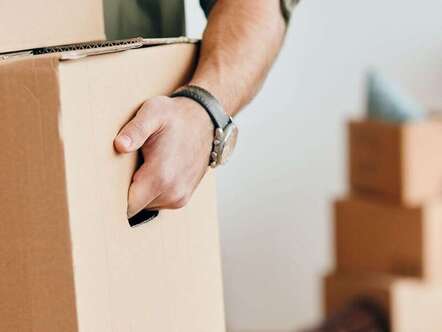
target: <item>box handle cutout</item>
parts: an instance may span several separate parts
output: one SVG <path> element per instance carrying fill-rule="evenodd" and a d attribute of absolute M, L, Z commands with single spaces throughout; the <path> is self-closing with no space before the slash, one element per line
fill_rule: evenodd
<path fill-rule="evenodd" d="M 159 214 L 159 210 L 143 210 L 139 212 L 139 213 L 132 217 L 128 219 L 128 220 L 130 227 L 135 227 L 149 222 L 156 218 Z"/>

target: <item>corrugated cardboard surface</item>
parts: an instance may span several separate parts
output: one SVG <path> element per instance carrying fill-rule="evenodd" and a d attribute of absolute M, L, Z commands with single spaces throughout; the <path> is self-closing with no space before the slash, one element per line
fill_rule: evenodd
<path fill-rule="evenodd" d="M 76 323 L 74 287 L 66 195 L 63 147 L 57 128 L 59 123 L 58 72 L 56 57 L 41 57 L 22 61 L 15 61 L 9 64 L 0 62 L 0 129 L 2 133 L 0 163 L 0 331 L 76 331 Z"/>
<path fill-rule="evenodd" d="M 363 273 L 368 272 L 391 273 L 419 276 L 424 275 L 424 233 L 425 223 L 430 221 L 425 220 L 421 209 L 415 208 L 404 208 L 392 205 L 352 197 L 335 203 L 335 238 L 337 267 L 338 271 L 357 272 Z"/>
<path fill-rule="evenodd" d="M 356 273 L 385 273 L 406 276 L 422 277 L 430 281 L 442 281 L 442 200 L 435 200 L 416 208 L 406 207 L 362 199 L 354 196 L 335 203 L 335 219 L 334 223 L 335 231 L 336 261 L 338 271 Z"/>
<path fill-rule="evenodd" d="M 390 299 L 389 288 L 392 281 L 391 277 L 382 276 L 374 279 L 373 276 L 362 276 L 347 274 L 336 274 L 332 273 L 324 278 L 324 300 L 325 312 L 327 316 L 335 314 L 354 301 L 368 298 L 389 313 L 390 311 Z"/>
<path fill-rule="evenodd" d="M 103 8 L 102 1 L 96 0 L 77 0 L 73 1 L 59 0 L 20 0 L 8 1 L 2 0 L 0 3 L 0 53 L 4 52 L 61 44 L 74 43 L 102 39 L 104 39 L 104 29 Z"/>
<path fill-rule="evenodd" d="M 144 100 L 153 95 L 169 93 L 188 80 L 193 68 L 196 51 L 196 45 L 178 44 L 90 57 L 81 60 L 57 62 L 55 57 L 39 57 L 34 60 L 8 60 L 0 64 L 0 83 L 13 95 L 0 99 L 0 104 L 9 117 L 8 146 L 1 146 L 4 152 L 0 159 L 0 167 L 7 169 L 6 180 L 0 174 L 0 180 L 8 185 L 8 191 L 2 192 L 2 210 L 7 210 L 8 222 L 3 222 L 0 234 L 0 259 L 9 263 L 0 265 L 0 275 L 8 274 L 7 279 L 0 279 L 0 298 L 12 299 L 13 305 L 0 305 L 0 325 L 0 331 L 39 331 L 124 332 L 165 331 L 220 332 L 225 330 L 214 180 L 212 173 L 207 175 L 188 206 L 182 210 L 162 212 L 158 220 L 131 230 L 126 220 L 127 192 L 136 159 L 135 155 L 117 155 L 113 148 L 113 139 L 122 125 L 127 122 Z M 34 258 L 54 262 L 38 273 L 38 279 L 33 279 Z M 23 173 L 21 162 L 34 165 L 23 185 L 16 185 Z M 36 302 L 30 301 L 30 284 L 44 294 Z M 11 87 L 9 75 L 10 70 L 23 79 Z M 27 239 L 20 233 L 30 219 L 35 228 L 26 229 Z M 24 96 L 30 101 L 18 109 L 15 105 Z M 20 133 L 33 132 L 21 146 Z M 46 320 L 44 313 L 53 310 L 54 320 Z M 23 198 L 22 192 L 39 197 Z M 49 78 L 41 77 L 40 72 L 48 73 Z M 35 207 L 37 214 L 31 214 Z"/>
<path fill-rule="evenodd" d="M 433 198 L 442 196 L 442 153 L 438 153 L 442 150 L 442 121 L 438 120 L 432 120 L 409 125 L 402 128 L 403 151 L 403 159 L 402 174 L 404 181 L 403 187 L 404 189 L 403 201 L 411 204 L 424 202 Z"/>
<path fill-rule="evenodd" d="M 350 183 L 352 191 L 401 204 L 417 205 L 442 194 L 442 156 L 439 152 L 442 146 L 442 122 L 437 120 L 429 120 L 401 125 L 364 120 L 362 121 L 350 121 L 349 126 L 349 159 Z"/>
<path fill-rule="evenodd" d="M 333 274 L 326 277 L 324 282 L 325 290 L 325 308 L 328 316 L 340 310 L 354 300 L 362 297 L 370 299 L 386 310 L 390 317 L 391 332 L 440 332 L 442 329 L 442 316 L 439 311 L 442 305 L 442 287 L 439 285 L 429 285 L 410 278 L 394 278 L 390 276 L 375 276 L 371 275 L 361 276 L 337 274 Z"/>
<path fill-rule="evenodd" d="M 394 125 L 386 123 L 371 121 L 351 121 L 348 126 L 349 134 L 348 140 L 349 148 L 349 173 L 351 190 L 359 190 L 383 197 L 388 197 L 400 201 L 400 197 L 402 189 L 401 166 L 401 152 L 402 146 L 400 128 Z"/>

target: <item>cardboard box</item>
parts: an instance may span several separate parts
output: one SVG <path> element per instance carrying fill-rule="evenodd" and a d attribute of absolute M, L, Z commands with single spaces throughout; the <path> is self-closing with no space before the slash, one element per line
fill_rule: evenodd
<path fill-rule="evenodd" d="M 433 201 L 419 207 L 404 207 L 353 197 L 335 202 L 335 219 L 334 223 L 335 233 L 336 262 L 337 270 L 341 272 L 365 273 L 369 272 L 384 273 L 420 277 L 430 280 L 442 281 L 442 200 Z"/>
<path fill-rule="evenodd" d="M 155 95 L 167 95 L 188 80 L 194 67 L 198 47 L 193 44 L 175 44 L 81 58 L 81 52 L 76 53 L 78 60 L 62 60 L 74 58 L 72 53 L 32 56 L 0 61 L 0 130 L 2 134 L 0 161 L 0 331 L 73 332 L 139 332 L 143 331 L 168 332 L 173 331 L 220 332 L 225 330 L 214 177 L 212 173 L 207 175 L 188 206 L 182 210 L 161 212 L 158 219 L 136 228 L 130 228 L 126 217 L 128 188 L 136 165 L 136 154 L 117 155 L 113 147 L 113 139 L 120 129 L 134 114 L 145 99 Z"/>
<path fill-rule="evenodd" d="M 104 35 L 103 5 L 101 0 L 78 0 L 74 1 L 58 0 L 15 0 L 13 1 L 0 1 L 0 20 L 1 24 L 0 35 L 0 53 L 28 49 L 53 45 L 74 43 L 97 40 L 104 40 Z"/>
<path fill-rule="evenodd" d="M 326 315 L 330 316 L 342 309 L 347 305 L 358 299 L 362 298 L 371 300 L 385 310 L 390 319 L 391 332 L 438 332 L 442 331 L 442 316 L 439 311 L 442 306 L 442 285 L 428 285 L 413 279 L 401 278 L 365 276 L 337 275 L 333 274 L 326 277 L 324 283 L 324 302 Z"/>
<path fill-rule="evenodd" d="M 428 120 L 401 125 L 372 121 L 350 121 L 349 126 L 349 158 L 350 184 L 352 192 L 360 193 L 402 204 L 417 205 L 442 194 L 442 155 L 440 151 L 442 147 L 442 121 Z"/>

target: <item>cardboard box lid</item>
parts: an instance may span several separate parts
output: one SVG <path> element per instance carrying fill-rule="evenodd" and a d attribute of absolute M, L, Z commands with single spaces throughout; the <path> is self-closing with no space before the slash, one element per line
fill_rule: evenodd
<path fill-rule="evenodd" d="M 74 1 L 64 0 L 35 0 L 31 1 L 23 0 L 16 0 L 14 1 L 0 1 L 0 20 L 1 24 L 0 33 L 0 53 L 54 45 L 73 43 L 96 40 L 101 40 L 105 38 L 104 28 L 103 9 L 102 1 L 98 0 L 78 0 Z"/>

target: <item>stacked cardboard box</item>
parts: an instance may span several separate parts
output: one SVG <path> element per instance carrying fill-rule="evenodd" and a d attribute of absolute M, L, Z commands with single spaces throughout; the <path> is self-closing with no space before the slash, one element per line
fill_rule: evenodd
<path fill-rule="evenodd" d="M 442 144 L 442 122 L 427 120 L 413 123 L 391 124 L 374 121 L 363 120 L 349 122 L 349 147 L 350 193 L 347 198 L 336 201 L 334 217 L 336 270 L 325 278 L 325 307 L 327 315 L 332 315 L 357 299 L 369 299 L 380 306 L 388 314 L 390 327 L 393 332 L 442 332 L 442 316 L 437 312 L 442 306 L 442 177 L 442 155 L 439 151 Z"/>
<path fill-rule="evenodd" d="M 113 146 L 113 139 L 123 124 L 131 118 L 145 99 L 155 95 L 167 95 L 188 80 L 194 67 L 197 54 L 197 45 L 192 43 L 174 43 L 170 45 L 143 47 L 147 44 L 159 44 L 170 41 L 139 41 L 124 43 L 74 45 L 57 49 L 43 47 L 104 39 L 102 5 L 99 0 L 57 0 L 33 1 L 17 0 L 0 6 L 0 23 L 8 28 L 0 31 L 0 162 L 0 331 L 72 332 L 211 331 L 225 331 L 214 178 L 212 173 L 207 175 L 187 207 L 178 211 L 163 211 L 155 221 L 136 228 L 130 228 L 126 217 L 128 188 L 137 162 L 137 155 L 116 155 Z M 33 55 L 40 52 L 53 52 L 45 55 Z"/>

